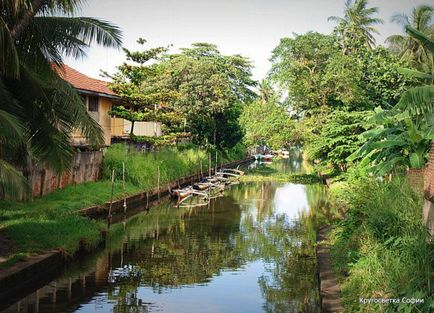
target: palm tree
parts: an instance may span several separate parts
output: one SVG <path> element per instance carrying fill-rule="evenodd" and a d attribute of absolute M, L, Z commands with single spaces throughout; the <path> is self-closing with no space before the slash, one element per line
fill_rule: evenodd
<path fill-rule="evenodd" d="M 374 25 L 383 23 L 383 21 L 379 18 L 373 16 L 379 12 L 377 7 L 368 8 L 368 0 L 347 0 L 345 4 L 344 17 L 330 16 L 327 21 L 332 21 L 338 24 L 335 30 L 343 40 L 343 49 L 344 53 L 349 53 L 351 49 L 350 47 L 354 47 L 359 42 L 366 45 L 370 49 L 374 47 L 376 42 L 373 33 L 380 34 L 374 26 Z"/>
<path fill-rule="evenodd" d="M 390 50 L 400 55 L 403 59 L 408 60 L 411 66 L 426 73 L 434 74 L 434 65 L 433 54 L 415 37 L 410 34 L 404 35 L 393 35 L 388 37 L 386 41 L 389 45 Z M 421 5 L 414 8 L 410 17 L 404 14 L 395 15 L 392 17 L 392 21 L 402 25 L 404 29 L 410 27 L 415 30 L 424 34 L 430 38 L 434 37 L 434 7 L 427 5 Z"/>
<path fill-rule="evenodd" d="M 260 103 L 265 104 L 270 102 L 275 103 L 277 99 L 278 98 L 276 93 L 272 86 L 270 81 L 266 79 L 263 79 L 259 84 L 258 88 L 259 90 L 259 97 Z"/>
<path fill-rule="evenodd" d="M 59 76 L 64 56 L 83 57 L 88 46 L 95 42 L 106 47 L 121 47 L 121 33 L 117 27 L 105 21 L 87 17 L 74 17 L 73 15 L 84 0 L 0 0 L 0 99 L 0 120 L 0 195 L 9 194 L 11 189 L 24 190 L 23 177 L 11 164 L 29 166 L 34 160 L 46 162 L 59 172 L 69 167 L 73 152 L 70 142 L 71 131 L 78 129 L 95 145 L 102 143 L 102 132 L 100 127 L 89 115 L 83 102 L 75 90 Z"/>

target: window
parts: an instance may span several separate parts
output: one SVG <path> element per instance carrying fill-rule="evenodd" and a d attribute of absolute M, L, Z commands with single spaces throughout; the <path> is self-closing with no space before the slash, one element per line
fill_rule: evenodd
<path fill-rule="evenodd" d="M 98 112 L 99 102 L 99 98 L 95 96 L 89 96 L 88 99 L 88 111 L 91 112 Z"/>

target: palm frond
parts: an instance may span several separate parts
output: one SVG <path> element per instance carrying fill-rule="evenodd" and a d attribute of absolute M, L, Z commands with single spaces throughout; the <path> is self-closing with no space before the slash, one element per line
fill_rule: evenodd
<path fill-rule="evenodd" d="M 406 28 L 406 32 L 411 36 L 417 39 L 432 53 L 434 53 L 434 41 L 427 36 L 427 35 L 416 29 L 412 27 L 407 25 Z"/>
<path fill-rule="evenodd" d="M 423 114 L 429 114 L 433 112 L 434 106 L 434 85 L 430 85 L 428 86 L 421 86 L 412 88 L 404 92 L 400 100 L 396 105 L 396 109 L 397 108 L 404 111 L 405 110 L 410 112 L 410 114 L 418 115 Z"/>
<path fill-rule="evenodd" d="M 434 75 L 431 75 L 417 70 L 406 68 L 398 68 L 398 72 L 403 75 L 409 78 L 426 79 L 434 79 Z"/>
<path fill-rule="evenodd" d="M 60 50 L 64 51 L 72 44 L 75 48 L 78 43 L 84 46 L 90 45 L 94 42 L 105 47 L 110 47 L 119 48 L 122 43 L 122 33 L 118 26 L 114 25 L 109 22 L 89 17 L 65 17 L 44 16 L 40 17 L 35 17 L 34 22 L 40 32 L 45 36 L 47 40 L 51 40 L 58 45 Z"/>
<path fill-rule="evenodd" d="M 19 59 L 17 51 L 15 47 L 15 44 L 8 27 L 2 17 L 0 17 L 0 74 L 10 77 L 15 78 L 19 78 Z"/>
<path fill-rule="evenodd" d="M 30 191 L 30 187 L 25 177 L 16 169 L 9 163 L 4 160 L 0 158 L 0 197 L 4 199 L 22 199 L 26 197 Z"/>

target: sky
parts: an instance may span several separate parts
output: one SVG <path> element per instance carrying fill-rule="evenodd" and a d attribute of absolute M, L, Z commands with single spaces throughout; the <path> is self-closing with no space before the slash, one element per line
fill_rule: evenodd
<path fill-rule="evenodd" d="M 208 42 L 216 44 L 223 54 L 240 54 L 250 58 L 255 66 L 253 73 L 255 79 L 259 80 L 265 77 L 270 67 L 269 59 L 273 48 L 277 46 L 281 38 L 293 36 L 293 33 L 301 34 L 310 31 L 328 33 L 332 31 L 334 24 L 326 19 L 332 15 L 343 16 L 344 0 L 121 0 L 89 0 L 82 8 L 79 15 L 100 18 L 111 22 L 119 26 L 123 32 L 123 46 L 131 50 L 139 49 L 136 39 L 142 37 L 148 41 L 144 48 L 173 45 L 172 52 L 176 52 L 180 48 L 187 47 L 196 42 Z M 92 77 L 99 78 L 100 70 L 114 73 L 117 66 L 126 60 L 122 50 L 101 48 L 94 45 L 87 52 L 87 57 L 77 60 L 66 58 L 67 64 Z M 389 35 L 403 32 L 402 27 L 389 21 L 392 15 L 403 13 L 410 14 L 413 7 L 422 4 L 434 5 L 434 0 L 371 0 L 368 4 L 379 8 L 379 17 L 384 20 L 384 24 L 376 26 L 380 33 L 376 38 L 378 44 L 382 44 Z"/>

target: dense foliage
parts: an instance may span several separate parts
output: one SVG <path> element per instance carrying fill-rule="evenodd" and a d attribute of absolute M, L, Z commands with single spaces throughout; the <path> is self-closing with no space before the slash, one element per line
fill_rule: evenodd
<path fill-rule="evenodd" d="M 240 118 L 240 122 L 245 132 L 244 140 L 247 146 L 264 145 L 276 150 L 284 147 L 288 147 L 292 140 L 292 134 L 293 122 L 290 118 L 288 112 L 280 105 L 274 102 L 270 102 L 266 103 L 261 101 L 256 101 L 246 106 Z"/>
<path fill-rule="evenodd" d="M 78 58 L 85 56 L 85 49 L 94 42 L 106 47 L 119 47 L 121 43 L 121 34 L 118 28 L 105 21 L 87 17 L 76 17 L 72 16 L 83 1 L 76 0 L 56 1 L 14 1 L 6 0 L 0 2 L 0 168 L 0 197 L 21 197 L 27 182 L 15 166 L 31 168 L 33 162 L 46 162 L 59 172 L 68 168 L 72 159 L 73 149 L 70 144 L 72 130 L 78 130 L 88 137 L 91 144 L 102 144 L 102 131 L 97 122 L 90 117 L 83 102 L 76 91 L 60 77 L 63 58 L 67 56 Z"/>
<path fill-rule="evenodd" d="M 359 135 L 365 131 L 367 126 L 365 119 L 371 112 L 356 112 L 334 111 L 327 115 L 324 125 L 318 133 L 312 138 L 307 150 L 307 154 L 311 160 L 322 160 L 328 163 L 332 167 L 331 171 L 337 169 L 344 172 L 347 168 L 347 158 L 353 153 L 358 150 L 365 141 Z"/>
<path fill-rule="evenodd" d="M 170 91 L 174 90 L 178 92 L 178 96 L 171 101 L 171 106 L 184 113 L 187 119 L 187 129 L 191 131 L 195 142 L 203 144 L 211 144 L 220 148 L 226 147 L 230 148 L 240 141 L 242 137 L 237 121 L 243 105 L 252 101 L 257 95 L 250 89 L 257 84 L 252 78 L 252 66 L 250 61 L 245 57 L 238 55 L 227 56 L 220 53 L 216 46 L 208 43 L 197 43 L 188 48 L 182 49 L 181 53 L 167 56 L 160 66 L 161 76 L 160 83 L 161 89 Z"/>
<path fill-rule="evenodd" d="M 250 89 L 257 83 L 251 79 L 251 65 L 249 60 L 239 55 L 229 56 L 222 55 L 214 44 L 203 43 L 197 43 L 188 48 L 182 49 L 180 54 L 167 54 L 167 48 L 160 47 L 142 51 L 131 52 L 125 48 L 129 62 L 118 67 L 118 73 L 112 76 L 113 80 L 111 88 L 122 96 L 128 108 L 124 106 L 115 108 L 110 112 L 115 116 L 125 118 L 133 122 L 154 120 L 161 121 L 166 127 L 165 131 L 174 133 L 179 131 L 190 132 L 195 143 L 206 145 L 212 145 L 222 148 L 235 146 L 243 137 L 237 121 L 243 105 L 253 100 L 257 95 Z M 140 38 L 139 43 L 146 42 Z"/>
<path fill-rule="evenodd" d="M 358 181 L 347 184 L 342 184 L 333 188 L 335 205 L 343 206 L 347 217 L 339 223 L 333 232 L 331 240 L 332 246 L 331 252 L 335 265 L 335 270 L 343 276 L 342 295 L 346 310 L 353 312 L 429 312 L 434 303 L 433 292 L 433 282 L 434 274 L 432 263 L 434 256 L 434 246 L 421 220 L 422 212 L 422 194 L 416 195 L 406 182 L 398 180 L 388 183 L 381 183 L 371 180 Z M 368 298 L 409 298 L 424 299 L 423 304 L 360 304 L 359 297 Z"/>

